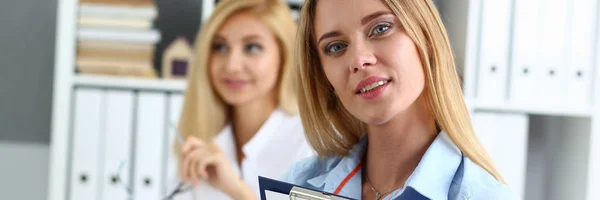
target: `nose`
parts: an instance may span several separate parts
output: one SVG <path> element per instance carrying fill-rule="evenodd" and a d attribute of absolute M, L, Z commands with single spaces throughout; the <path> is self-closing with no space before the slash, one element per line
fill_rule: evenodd
<path fill-rule="evenodd" d="M 243 57 L 240 52 L 236 51 L 232 51 L 227 55 L 227 59 L 224 67 L 227 72 L 232 73 L 238 72 L 242 70 L 243 68 Z"/>
<path fill-rule="evenodd" d="M 353 43 L 355 44 L 350 46 L 350 48 L 352 59 L 351 63 L 349 65 L 349 69 L 352 73 L 356 73 L 360 70 L 364 70 L 365 68 L 370 67 L 376 64 L 377 60 L 371 45 L 366 41 L 364 39 L 360 39 Z"/>

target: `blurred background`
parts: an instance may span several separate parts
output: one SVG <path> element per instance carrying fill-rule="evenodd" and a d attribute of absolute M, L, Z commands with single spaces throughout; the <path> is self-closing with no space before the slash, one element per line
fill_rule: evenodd
<path fill-rule="evenodd" d="M 198 30 L 217 2 L 212 0 L 50 0 L 42 1 L 23 0 L 19 1 L 0 1 L 0 91 L 3 95 L 0 105 L 0 199 L 106 199 L 116 183 L 116 174 L 138 191 L 163 194 L 167 168 L 166 160 L 173 159 L 169 152 L 174 134 L 171 124 L 177 124 L 193 43 Z M 437 5 L 448 32 L 475 130 L 515 193 L 522 199 L 600 199 L 600 110 L 597 105 L 600 85 L 594 78 L 600 76 L 600 50 L 600 0 L 436 0 Z M 303 0 L 288 0 L 296 18 Z M 125 170 L 117 171 L 125 159 Z"/>

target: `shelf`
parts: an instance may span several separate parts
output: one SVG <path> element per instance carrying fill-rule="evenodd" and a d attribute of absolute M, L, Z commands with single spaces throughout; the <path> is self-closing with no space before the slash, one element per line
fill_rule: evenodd
<path fill-rule="evenodd" d="M 110 76 L 88 75 L 74 75 L 73 82 L 74 86 L 96 87 L 101 88 L 127 89 L 130 90 L 154 90 L 172 92 L 184 92 L 186 85 L 185 80 L 175 80 L 153 79 L 149 79 L 130 77 L 114 77 Z"/>
<path fill-rule="evenodd" d="M 590 117 L 593 115 L 592 106 L 579 106 L 575 107 L 571 106 L 560 105 L 552 106 L 554 105 L 534 104 L 530 104 L 506 103 L 496 103 L 478 102 L 476 101 L 473 108 L 476 110 L 487 111 L 491 111 L 510 112 L 531 114 L 544 115 L 558 116 L 579 117 Z"/>

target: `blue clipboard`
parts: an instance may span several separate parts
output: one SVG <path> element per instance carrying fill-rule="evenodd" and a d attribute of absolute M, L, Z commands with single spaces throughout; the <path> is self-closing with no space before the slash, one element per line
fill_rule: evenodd
<path fill-rule="evenodd" d="M 321 191 L 312 190 L 307 188 L 276 180 L 271 179 L 259 176 L 259 184 L 260 194 L 261 200 L 267 200 L 265 191 L 271 191 L 276 192 L 282 194 L 293 196 L 295 194 L 302 193 L 305 195 L 297 195 L 303 199 L 318 200 L 325 200 L 329 199 L 334 200 L 356 200 L 354 199 L 337 195 Z M 395 200 L 430 200 L 411 187 L 407 187 L 400 196 L 393 199 Z"/>
<path fill-rule="evenodd" d="M 260 196 L 261 200 L 266 200 L 266 191 L 271 191 L 286 195 L 288 195 L 293 199 L 292 197 L 297 197 L 305 199 L 313 200 L 329 200 L 327 199 L 336 200 L 356 200 L 354 199 L 337 195 L 321 191 L 318 191 L 299 186 L 292 184 L 259 176 L 259 182 Z"/>

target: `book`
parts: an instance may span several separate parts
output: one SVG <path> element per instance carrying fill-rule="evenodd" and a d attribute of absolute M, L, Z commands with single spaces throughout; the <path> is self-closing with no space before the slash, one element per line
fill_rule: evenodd
<path fill-rule="evenodd" d="M 134 29 L 147 30 L 152 28 L 152 21 L 140 19 L 123 19 L 113 18 L 91 17 L 79 17 L 78 20 L 78 26 L 81 28 L 109 28 Z"/>
<path fill-rule="evenodd" d="M 78 49 L 88 49 L 108 51 L 135 51 L 154 52 L 155 46 L 154 44 L 131 43 L 123 42 L 98 41 L 77 40 L 77 45 Z"/>
<path fill-rule="evenodd" d="M 154 56 L 154 51 L 138 51 L 116 50 L 99 49 L 81 48 L 77 48 L 77 56 L 87 58 L 98 58 L 117 59 L 121 60 L 140 61 L 152 61 Z"/>
<path fill-rule="evenodd" d="M 77 30 L 77 36 L 78 40 L 91 41 L 99 41 L 120 42 L 139 43 L 150 44 L 154 44 L 160 41 L 161 35 L 158 30 L 134 30 L 112 29 L 90 28 L 83 28 L 83 27 Z"/>
<path fill-rule="evenodd" d="M 154 69 L 151 61 L 131 61 L 118 59 L 102 58 L 97 58 L 77 57 L 76 64 L 77 68 L 80 73 L 89 74 L 113 75 L 120 76 L 129 76 L 149 78 L 156 78 L 157 75 Z"/>
<path fill-rule="evenodd" d="M 80 3 L 90 3 L 103 4 L 118 5 L 137 6 L 150 6 L 154 5 L 154 4 L 153 0 L 80 0 Z"/>
<path fill-rule="evenodd" d="M 78 14 L 79 17 L 95 17 L 123 19 L 142 19 L 151 21 L 158 17 L 158 11 L 156 6 L 133 6 L 121 5 L 99 4 L 83 3 L 79 5 Z"/>

